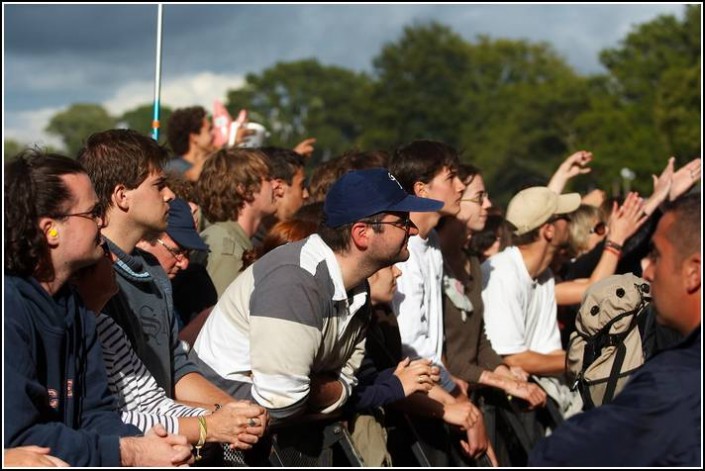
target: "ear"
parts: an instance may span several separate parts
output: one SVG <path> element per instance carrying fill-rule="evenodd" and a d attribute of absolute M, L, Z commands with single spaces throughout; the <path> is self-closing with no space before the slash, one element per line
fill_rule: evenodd
<path fill-rule="evenodd" d="M 415 196 L 422 197 L 427 197 L 427 193 L 426 184 L 420 181 L 416 181 L 413 186 L 413 189 Z"/>
<path fill-rule="evenodd" d="M 544 239 L 548 241 L 552 241 L 555 236 L 555 226 L 552 224 L 544 223 L 542 227 L 541 228 L 541 234 Z"/>
<path fill-rule="evenodd" d="M 60 236 L 60 232 L 57 227 L 54 219 L 46 217 L 42 217 L 39 221 L 39 227 L 46 239 L 49 246 L 52 247 L 56 247 L 58 244 Z"/>
<path fill-rule="evenodd" d="M 111 195 L 111 201 L 113 205 L 118 208 L 125 210 L 129 209 L 130 205 L 130 199 L 127 193 L 128 190 L 124 184 L 120 184 L 115 186 L 113 191 Z"/>
<path fill-rule="evenodd" d="M 701 287 L 701 257 L 700 253 L 695 253 L 684 260 L 682 268 L 682 273 L 686 289 L 689 294 L 699 291 Z"/>
<path fill-rule="evenodd" d="M 276 178 L 278 179 L 273 179 L 272 182 L 273 193 L 276 198 L 281 198 L 284 196 L 284 192 L 285 186 L 287 183 L 282 179 Z"/>
<path fill-rule="evenodd" d="M 360 250 L 365 250 L 370 244 L 370 240 L 369 236 L 372 229 L 369 225 L 361 222 L 357 222 L 352 225 L 351 231 L 351 239 L 354 245 Z"/>

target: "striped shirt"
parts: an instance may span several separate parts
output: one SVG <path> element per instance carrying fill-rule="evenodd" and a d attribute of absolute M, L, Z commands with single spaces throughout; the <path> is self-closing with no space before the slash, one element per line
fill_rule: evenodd
<path fill-rule="evenodd" d="M 164 389 L 158 386 L 154 378 L 137 356 L 123 330 L 107 314 L 100 314 L 97 318 L 97 331 L 102 344 L 103 355 L 108 375 L 109 388 L 117 398 L 123 422 L 137 426 L 144 433 L 158 423 L 163 425 L 168 432 L 175 434 L 179 432 L 178 418 L 202 415 L 208 412 L 204 409 L 188 407 L 177 403 L 167 397 Z"/>
<path fill-rule="evenodd" d="M 307 406 L 311 374 L 333 373 L 344 386 L 339 399 L 320 412 L 329 413 L 343 405 L 357 382 L 355 375 L 364 355 L 365 330 L 369 321 L 369 302 L 367 282 L 362 283 L 347 292 L 335 254 L 316 233 L 307 239 L 277 248 L 246 269 L 227 289 L 206 321 L 193 347 L 199 358 L 211 371 L 204 369 L 204 375 L 217 384 L 219 380 L 252 384 L 249 399 L 268 409 L 273 418 L 284 418 L 303 411 Z"/>

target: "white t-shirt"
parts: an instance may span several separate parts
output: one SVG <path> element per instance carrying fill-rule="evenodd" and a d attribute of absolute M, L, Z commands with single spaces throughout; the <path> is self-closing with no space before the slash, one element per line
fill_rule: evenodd
<path fill-rule="evenodd" d="M 557 320 L 557 310 L 554 278 L 549 268 L 535 280 L 531 279 L 518 247 L 509 247 L 484 262 L 482 266 L 483 284 L 482 296 L 485 307 L 484 317 L 486 333 L 497 353 L 501 355 L 509 355 L 523 352 L 527 350 L 543 354 L 562 349 Z"/>
<path fill-rule="evenodd" d="M 397 289 L 393 302 L 393 309 L 397 317 L 401 337 L 403 354 L 412 358 L 427 358 L 440 365 L 442 361 L 443 329 L 442 290 L 443 260 L 436 231 L 431 231 L 426 241 L 418 236 L 411 236 L 408 243 L 410 258 L 405 262 L 396 264 L 403 273 L 397 280 Z"/>

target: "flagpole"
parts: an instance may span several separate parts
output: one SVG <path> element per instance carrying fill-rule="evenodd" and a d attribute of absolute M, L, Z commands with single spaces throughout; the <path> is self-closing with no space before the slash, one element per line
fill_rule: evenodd
<path fill-rule="evenodd" d="M 157 31 L 156 54 L 155 78 L 154 91 L 153 120 L 152 123 L 152 136 L 154 140 L 158 140 L 160 124 L 159 120 L 160 116 L 160 97 L 161 75 L 161 57 L 162 35 L 162 22 L 163 6 L 160 2 L 158 5 Z"/>

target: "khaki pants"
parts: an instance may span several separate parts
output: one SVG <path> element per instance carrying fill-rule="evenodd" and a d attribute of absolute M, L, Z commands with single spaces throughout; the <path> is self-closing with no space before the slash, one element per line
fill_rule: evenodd
<path fill-rule="evenodd" d="M 387 442 L 387 434 L 384 427 L 383 412 L 380 409 L 380 413 L 374 415 L 364 414 L 357 414 L 351 423 L 351 437 L 354 444 L 361 456 L 366 467 L 373 467 L 392 466 L 391 459 L 386 446 Z"/>

